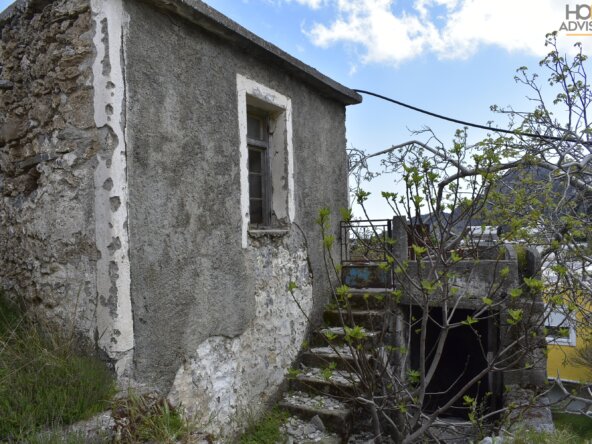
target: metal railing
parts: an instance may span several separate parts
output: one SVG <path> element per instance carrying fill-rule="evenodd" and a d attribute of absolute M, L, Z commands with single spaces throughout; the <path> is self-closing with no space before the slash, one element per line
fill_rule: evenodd
<path fill-rule="evenodd" d="M 391 249 L 393 242 L 393 221 L 390 219 L 377 219 L 375 220 L 363 220 L 341 221 L 340 226 L 341 248 L 341 258 L 342 262 L 366 262 L 370 261 L 377 262 L 385 261 Z"/>

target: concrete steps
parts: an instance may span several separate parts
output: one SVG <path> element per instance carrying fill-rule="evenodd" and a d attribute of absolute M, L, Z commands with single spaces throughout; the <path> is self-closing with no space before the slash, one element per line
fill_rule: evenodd
<path fill-rule="evenodd" d="M 344 325 L 349 327 L 360 326 L 371 331 L 381 331 L 385 325 L 385 311 L 376 309 L 372 310 L 354 309 L 349 310 L 337 309 L 332 309 L 330 310 L 325 310 L 323 318 L 327 326 L 337 326 Z"/>
<path fill-rule="evenodd" d="M 339 326 L 340 327 L 328 327 L 317 330 L 311 334 L 311 344 L 313 347 L 342 346 L 347 344 L 347 333 L 343 327 Z M 362 345 L 369 347 L 375 346 L 380 340 L 382 336 L 382 331 L 371 331 L 364 328 L 362 331 L 364 338 L 360 339 L 350 339 L 350 342 L 353 346 Z"/>
<path fill-rule="evenodd" d="M 301 354 L 301 364 L 308 367 L 328 368 L 332 368 L 336 370 L 343 370 L 351 372 L 355 371 L 356 367 L 355 359 L 350 350 L 349 347 L 335 347 L 335 349 L 328 347 L 315 347 Z M 357 351 L 357 349 L 354 353 L 362 353 L 366 354 L 363 358 L 358 354 L 358 359 L 364 359 L 369 362 L 372 362 L 373 357 L 369 350 L 363 350 Z"/>
<path fill-rule="evenodd" d="M 352 401 L 360 391 L 359 379 L 356 373 L 356 357 L 371 373 L 377 362 L 378 348 L 385 335 L 387 324 L 386 308 L 393 297 L 393 291 L 383 288 L 353 288 L 339 302 L 330 304 L 324 312 L 324 326 L 311 333 L 308 349 L 302 352 L 298 364 L 289 379 L 289 389 L 279 405 L 303 421 L 318 422 L 319 418 L 328 433 L 336 433 L 344 444 L 354 431 L 354 412 L 359 412 L 360 406 L 354 405 Z M 356 327 L 356 332 L 349 334 L 344 326 L 351 328 Z"/>

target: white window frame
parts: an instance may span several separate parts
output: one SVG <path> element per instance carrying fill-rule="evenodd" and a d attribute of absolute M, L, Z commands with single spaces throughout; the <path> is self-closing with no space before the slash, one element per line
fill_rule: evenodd
<path fill-rule="evenodd" d="M 547 336 L 546 339 L 547 343 L 551 345 L 555 345 L 576 346 L 576 332 L 572 322 L 570 321 L 569 316 L 562 312 L 557 310 L 554 310 L 549 313 L 545 323 L 545 327 L 551 326 L 554 327 L 566 328 L 569 332 L 569 337 L 565 338 L 559 338 L 552 336 Z"/>
<path fill-rule="evenodd" d="M 270 137 L 271 173 L 271 210 L 278 219 L 291 223 L 295 217 L 294 188 L 294 176 L 292 130 L 292 108 L 291 99 L 270 88 L 237 73 L 237 92 L 238 96 L 237 105 L 240 143 L 239 148 L 240 176 L 241 238 L 243 249 L 248 247 L 248 235 L 250 219 L 249 210 L 248 153 L 247 130 L 247 105 L 253 106 L 269 113 L 273 121 L 274 130 Z M 273 229 L 278 227 L 268 227 Z"/>

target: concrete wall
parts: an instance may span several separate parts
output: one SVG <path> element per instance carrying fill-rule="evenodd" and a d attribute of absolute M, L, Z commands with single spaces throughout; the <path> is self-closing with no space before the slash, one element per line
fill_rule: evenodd
<path fill-rule="evenodd" d="M 59 0 L 52 3 L 21 1 L 0 16 L 1 41 L 0 52 L 0 287 L 11 298 L 26 303 L 33 313 L 70 332 L 73 327 L 89 343 L 96 333 L 96 264 L 100 255 L 95 245 L 94 191 L 93 172 L 99 159 L 112 149 L 109 128 L 96 128 L 93 116 L 93 87 L 92 63 L 94 58 L 93 33 L 90 6 L 88 0 Z"/>
<path fill-rule="evenodd" d="M 245 410 L 257 411 L 265 400 L 272 397 L 305 336 L 305 319 L 286 289 L 290 280 L 299 283 L 298 297 L 305 311 L 322 306 L 327 290 L 322 264 L 320 236 L 314 221 L 320 208 L 328 205 L 337 215 L 339 207 L 347 206 L 344 105 L 323 97 L 278 68 L 189 23 L 139 2 L 130 0 L 124 3 L 130 19 L 125 36 L 128 171 L 129 181 L 131 288 L 135 335 L 135 376 L 172 392 L 174 399 L 207 405 L 219 424 L 239 421 Z M 247 77 L 291 99 L 294 161 L 295 219 L 285 232 L 275 236 L 249 237 L 246 249 L 241 244 L 239 125 L 237 105 L 237 74 Z M 309 260 L 314 280 L 309 276 Z"/>

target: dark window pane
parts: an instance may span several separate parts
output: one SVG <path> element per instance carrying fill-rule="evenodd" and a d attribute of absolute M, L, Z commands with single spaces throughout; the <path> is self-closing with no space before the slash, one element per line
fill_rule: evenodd
<path fill-rule="evenodd" d="M 249 194 L 250 198 L 259 198 L 259 199 L 263 197 L 262 182 L 262 176 L 258 174 L 249 174 Z"/>
<path fill-rule="evenodd" d="M 263 211 L 262 200 L 258 199 L 250 199 L 250 222 L 254 224 L 263 224 Z"/>
<path fill-rule="evenodd" d="M 262 173 L 262 163 L 263 151 L 257 150 L 249 149 L 248 159 L 249 165 L 249 173 Z"/>
<path fill-rule="evenodd" d="M 556 339 L 564 338 L 565 339 L 569 339 L 570 335 L 569 332 L 569 328 L 564 326 L 563 327 L 557 326 L 546 326 L 547 332 L 547 337 L 552 337 Z"/>
<path fill-rule="evenodd" d="M 261 133 L 261 120 L 256 117 L 251 115 L 247 115 L 247 137 L 259 140 L 262 140 Z"/>

